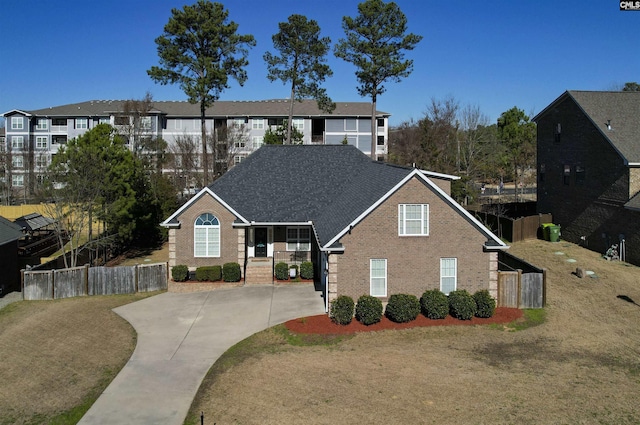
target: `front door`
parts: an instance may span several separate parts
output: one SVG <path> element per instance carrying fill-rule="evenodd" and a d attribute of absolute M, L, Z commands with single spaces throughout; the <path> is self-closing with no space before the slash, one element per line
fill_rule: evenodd
<path fill-rule="evenodd" d="M 267 244 L 268 240 L 267 233 L 267 228 L 255 228 L 254 233 L 255 231 L 255 257 L 267 257 Z"/>

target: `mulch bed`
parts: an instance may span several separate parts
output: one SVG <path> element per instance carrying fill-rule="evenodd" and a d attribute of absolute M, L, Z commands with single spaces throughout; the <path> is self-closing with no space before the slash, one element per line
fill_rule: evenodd
<path fill-rule="evenodd" d="M 285 323 L 286 328 L 292 332 L 304 334 L 315 334 L 340 335 L 394 329 L 407 329 L 416 327 L 439 326 L 476 325 L 499 324 L 507 324 L 523 317 L 523 310 L 512 308 L 498 307 L 491 318 L 480 318 L 474 317 L 470 320 L 460 320 L 448 315 L 445 319 L 437 320 L 429 319 L 421 314 L 413 321 L 406 323 L 396 323 L 391 321 L 384 316 L 379 323 L 367 326 L 360 323 L 355 319 L 348 325 L 339 325 L 332 322 L 328 315 L 324 314 L 291 320 Z"/>

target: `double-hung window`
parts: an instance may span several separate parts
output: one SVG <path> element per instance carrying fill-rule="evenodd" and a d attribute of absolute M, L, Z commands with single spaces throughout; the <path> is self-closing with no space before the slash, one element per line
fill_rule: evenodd
<path fill-rule="evenodd" d="M 429 204 L 399 204 L 398 211 L 398 234 L 401 236 L 429 236 Z"/>
<path fill-rule="evenodd" d="M 39 130 L 46 130 L 48 127 L 48 119 L 44 118 L 38 118 L 37 120 L 36 129 Z"/>
<path fill-rule="evenodd" d="M 259 148 L 263 145 L 263 137 L 261 136 L 252 136 L 252 146 L 254 150 L 258 149 Z"/>
<path fill-rule="evenodd" d="M 457 286 L 457 258 L 440 258 L 440 291 L 447 295 L 452 291 L 455 291 Z"/>
<path fill-rule="evenodd" d="M 48 144 L 47 141 L 47 137 L 45 136 L 36 136 L 36 140 L 35 141 L 37 150 L 38 149 L 46 149 Z"/>
<path fill-rule="evenodd" d="M 208 213 L 204 213 L 195 220 L 194 229 L 194 257 L 220 257 L 220 224 L 218 219 L 212 214 Z"/>
<path fill-rule="evenodd" d="M 76 121 L 76 129 L 87 129 L 88 127 L 88 119 L 84 118 L 77 118 Z"/>
<path fill-rule="evenodd" d="M 380 297 L 387 297 L 387 259 L 370 259 L 370 292 L 371 296 Z"/>
<path fill-rule="evenodd" d="M 12 164 L 13 168 L 24 168 L 24 160 L 22 156 L 21 155 L 17 155 L 12 157 Z"/>
<path fill-rule="evenodd" d="M 23 117 L 12 117 L 11 120 L 11 129 L 14 130 L 20 130 L 24 129 L 24 122 Z"/>
<path fill-rule="evenodd" d="M 310 228 L 306 227 L 287 227 L 287 251 L 311 251 L 310 236 Z"/>
<path fill-rule="evenodd" d="M 264 129 L 264 122 L 265 120 L 261 118 L 255 118 L 253 119 L 252 120 L 252 129 L 256 130 L 260 130 Z"/>
<path fill-rule="evenodd" d="M 292 121 L 292 127 L 296 129 L 301 131 L 304 130 L 304 119 L 302 118 L 293 118 Z"/>
<path fill-rule="evenodd" d="M 24 147 L 24 136 L 12 136 L 11 139 L 11 145 L 12 149 L 23 149 Z"/>

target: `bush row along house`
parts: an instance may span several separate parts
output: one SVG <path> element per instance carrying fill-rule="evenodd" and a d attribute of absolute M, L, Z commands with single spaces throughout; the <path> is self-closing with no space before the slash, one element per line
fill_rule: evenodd
<path fill-rule="evenodd" d="M 472 293 L 485 288 L 497 297 L 498 252 L 509 247 L 450 197 L 450 184 L 456 177 L 374 161 L 354 146 L 323 146 L 269 145 L 262 147 L 241 163 L 194 196 L 162 223 L 169 231 L 169 266 L 186 265 L 192 270 L 198 267 L 235 262 L 240 263 L 246 284 L 271 282 L 273 261 L 303 259 L 312 261 L 317 285 L 324 291 L 326 306 L 339 295 L 347 295 L 356 299 L 364 293 L 379 297 L 385 302 L 393 293 L 408 293 L 420 296 L 427 289 L 439 289 L 446 293 L 458 289 L 465 289 Z"/>
<path fill-rule="evenodd" d="M 165 166 L 165 172 L 181 172 L 200 167 L 201 137 L 200 106 L 183 101 L 135 101 L 96 100 L 35 110 L 12 110 L 2 114 L 6 120 L 6 137 L 3 146 L 10 156 L 4 168 L 9 171 L 5 177 L 11 186 L 19 189 L 43 178 L 43 173 L 60 146 L 101 123 L 107 123 L 115 127 L 125 138 L 132 149 L 154 149 L 152 145 L 143 142 L 161 138 L 168 143 L 171 159 Z M 205 111 L 207 134 L 219 141 L 217 151 L 224 150 L 217 159 L 224 170 L 240 162 L 263 144 L 265 132 L 282 125 L 288 116 L 289 101 L 285 99 L 260 101 L 217 101 Z M 371 150 L 371 104 L 366 102 L 337 102 L 335 110 L 331 114 L 321 111 L 313 99 L 295 103 L 293 125 L 303 136 L 302 144 L 351 144 L 369 155 Z M 387 154 L 389 113 L 377 112 L 377 156 L 383 160 Z M 196 153 L 194 159 L 186 159 L 185 141 L 191 141 Z"/>
<path fill-rule="evenodd" d="M 538 213 L 553 213 L 554 222 L 561 225 L 562 238 L 602 253 L 615 244 L 622 259 L 640 266 L 640 92 L 616 92 L 566 91 L 536 116 L 537 132 L 538 183 L 537 188 Z"/>

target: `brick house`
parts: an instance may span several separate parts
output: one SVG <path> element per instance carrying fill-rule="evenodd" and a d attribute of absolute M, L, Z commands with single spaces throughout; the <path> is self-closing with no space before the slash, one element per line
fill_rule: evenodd
<path fill-rule="evenodd" d="M 471 292 L 486 288 L 496 297 L 497 289 L 498 251 L 509 247 L 450 197 L 450 183 L 456 177 L 373 161 L 355 147 L 347 145 L 287 146 L 264 146 L 191 199 L 161 224 L 169 229 L 170 266 L 184 264 L 191 267 L 237 262 L 242 266 L 246 284 L 271 282 L 273 261 L 312 260 L 317 284 L 325 293 L 326 305 L 339 295 L 349 295 L 355 299 L 364 294 L 378 295 L 384 302 L 393 293 L 410 293 L 419 296 L 427 289 L 440 289 L 445 293 L 457 289 L 466 289 Z"/>
<path fill-rule="evenodd" d="M 619 246 L 621 256 L 628 262 L 640 265 L 640 92 L 613 92 L 567 91 L 555 100 L 533 119 L 537 124 L 537 146 L 538 180 L 537 190 L 538 212 L 553 214 L 554 222 L 561 225 L 563 239 L 580 244 L 592 250 L 603 253 L 615 243 Z"/>
<path fill-rule="evenodd" d="M 8 292 L 20 290 L 20 271 L 18 257 L 18 240 L 23 237 L 22 227 L 0 216 L 0 296 L 4 296 Z"/>

